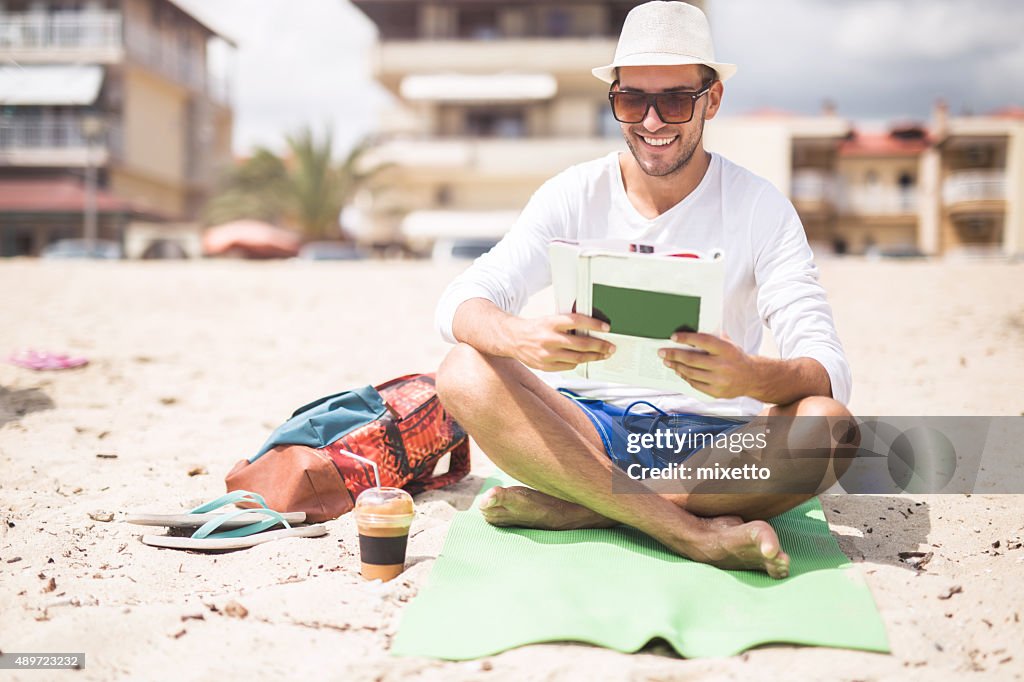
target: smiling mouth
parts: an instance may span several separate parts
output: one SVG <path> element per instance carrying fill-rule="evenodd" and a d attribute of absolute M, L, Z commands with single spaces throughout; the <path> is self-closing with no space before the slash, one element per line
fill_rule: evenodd
<path fill-rule="evenodd" d="M 654 148 L 662 148 L 670 145 L 678 138 L 678 134 L 671 137 L 656 137 L 646 136 L 638 134 L 638 135 L 645 144 L 647 146 Z"/>

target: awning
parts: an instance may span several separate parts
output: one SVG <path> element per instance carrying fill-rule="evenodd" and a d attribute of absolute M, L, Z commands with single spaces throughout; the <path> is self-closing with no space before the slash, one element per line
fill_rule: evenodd
<path fill-rule="evenodd" d="M 0 105 L 91 105 L 96 101 L 103 79 L 103 68 L 98 65 L 28 65 L 24 66 L 4 65 L 0 67 Z"/>
<path fill-rule="evenodd" d="M 86 194 L 84 186 L 78 181 L 72 178 L 53 178 L 49 179 L 0 179 L 0 213 L 38 213 L 42 214 L 61 213 L 82 213 L 86 202 Z M 124 213 L 135 212 L 133 204 L 103 189 L 97 189 L 96 196 L 97 210 L 102 213 Z"/>
<path fill-rule="evenodd" d="M 518 211 L 499 211 L 418 210 L 409 213 L 400 224 L 404 237 L 415 239 L 465 238 L 501 238 L 512 227 L 519 215 Z"/>
<path fill-rule="evenodd" d="M 455 102 L 504 102 L 546 100 L 554 97 L 557 91 L 557 80 L 549 74 L 513 74 L 502 73 L 483 75 L 449 74 L 410 75 L 402 79 L 399 92 L 405 99 L 413 101 Z"/>

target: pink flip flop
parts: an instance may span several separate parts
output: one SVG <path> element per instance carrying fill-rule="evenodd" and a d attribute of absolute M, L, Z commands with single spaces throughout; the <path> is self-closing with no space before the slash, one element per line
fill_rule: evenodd
<path fill-rule="evenodd" d="M 44 370 L 58 370 L 75 368 L 87 365 L 89 361 L 86 357 L 74 357 L 64 354 L 42 351 L 26 350 L 12 354 L 8 359 L 9 363 L 22 367 L 39 371 Z"/>

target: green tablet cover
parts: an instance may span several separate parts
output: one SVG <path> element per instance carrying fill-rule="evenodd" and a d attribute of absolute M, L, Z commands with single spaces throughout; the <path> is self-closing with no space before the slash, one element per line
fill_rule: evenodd
<path fill-rule="evenodd" d="M 613 286 L 594 283 L 592 287 L 592 316 L 609 323 L 612 333 L 655 339 L 669 339 L 676 331 L 698 331 L 699 327 L 701 298 L 697 297 Z"/>

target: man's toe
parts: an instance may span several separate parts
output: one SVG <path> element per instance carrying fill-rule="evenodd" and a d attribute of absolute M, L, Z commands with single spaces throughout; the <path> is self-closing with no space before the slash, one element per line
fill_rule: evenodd
<path fill-rule="evenodd" d="M 502 493 L 504 489 L 499 486 L 490 489 L 483 494 L 479 506 L 482 511 L 493 507 L 500 506 Z"/>

